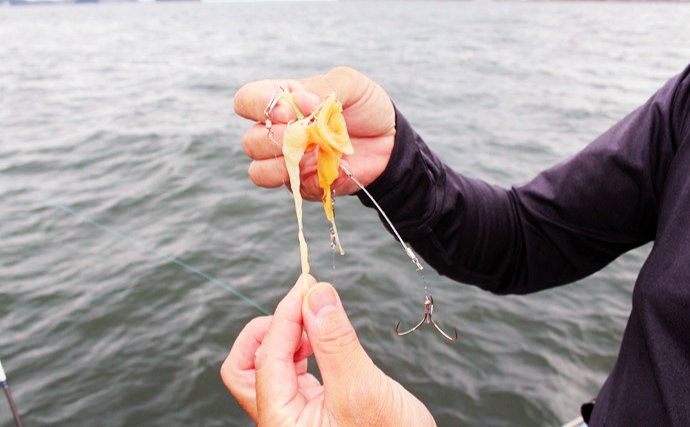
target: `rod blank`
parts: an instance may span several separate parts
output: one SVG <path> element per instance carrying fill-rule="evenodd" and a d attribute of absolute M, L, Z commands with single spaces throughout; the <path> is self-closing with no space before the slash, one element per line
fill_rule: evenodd
<path fill-rule="evenodd" d="M 23 427 L 16 404 L 12 395 L 6 375 L 0 360 L 0 385 L 4 392 L 11 410 L 14 420 L 16 427 Z"/>

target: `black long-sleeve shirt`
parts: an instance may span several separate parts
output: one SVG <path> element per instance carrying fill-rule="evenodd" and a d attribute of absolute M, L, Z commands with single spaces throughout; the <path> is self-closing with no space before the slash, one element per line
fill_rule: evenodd
<path fill-rule="evenodd" d="M 632 309 L 615 366 L 599 393 L 589 426 L 690 426 L 690 67 L 670 81 L 644 105 L 638 108 L 572 158 L 545 171 L 526 184 L 506 190 L 455 173 L 434 155 L 398 111 L 396 115 L 395 145 L 385 172 L 367 188 L 386 211 L 404 239 L 439 273 L 499 294 L 524 294 L 572 282 L 595 272 L 623 253 L 653 240 L 653 247 L 635 283 Z M 360 201 L 370 207 L 370 202 L 359 193 Z"/>

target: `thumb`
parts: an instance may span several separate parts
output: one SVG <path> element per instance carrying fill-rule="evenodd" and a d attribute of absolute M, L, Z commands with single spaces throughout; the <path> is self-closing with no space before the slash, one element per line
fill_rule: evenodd
<path fill-rule="evenodd" d="M 312 77 L 302 80 L 305 88 L 310 91 L 323 97 L 325 97 L 333 93 L 346 110 L 354 104 L 362 100 L 362 96 L 366 91 L 370 82 L 364 75 L 349 67 L 340 66 L 332 69 L 326 74 Z"/>
<path fill-rule="evenodd" d="M 327 283 L 319 283 L 310 289 L 306 295 L 302 307 L 302 313 L 305 330 L 310 341 L 322 378 L 326 393 L 337 393 L 349 389 L 355 382 L 362 381 L 362 378 L 371 377 L 373 373 L 377 369 L 361 345 L 354 329 L 345 311 L 341 301 L 334 287 Z"/>
<path fill-rule="evenodd" d="M 302 81 L 305 89 L 320 96 L 325 97 L 333 93 L 343 106 L 343 113 L 350 136 L 365 137 L 374 137 L 388 135 L 392 136 L 395 131 L 395 111 L 392 103 L 388 95 L 383 88 L 361 73 L 351 68 L 342 66 L 331 69 L 327 74 L 306 79 Z"/>

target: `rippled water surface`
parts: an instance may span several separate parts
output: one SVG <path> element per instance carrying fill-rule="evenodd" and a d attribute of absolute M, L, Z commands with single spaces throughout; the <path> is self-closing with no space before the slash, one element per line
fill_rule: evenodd
<path fill-rule="evenodd" d="M 0 351 L 26 425 L 168 426 L 173 425 L 246 425 L 250 422 L 219 381 L 218 368 L 240 327 L 260 313 L 249 301 L 271 310 L 296 278 L 299 268 L 293 209 L 286 191 L 255 189 L 246 176 L 247 159 L 239 142 L 247 123 L 232 114 L 232 94 L 244 81 L 272 77 L 300 77 L 322 72 L 339 63 L 355 66 L 382 84 L 415 127 L 445 161 L 462 172 L 504 186 L 524 182 L 544 168 L 570 156 L 642 102 L 688 63 L 690 56 L 690 6 L 676 4 L 262 3 L 220 4 L 128 4 L 0 8 Z M 645 247 L 626 255 L 593 277 L 571 286 L 522 297 L 499 297 L 429 274 L 442 321 L 461 330 L 462 340 L 450 346 L 428 331 L 401 340 L 391 334 L 397 318 L 412 320 L 421 314 L 423 289 L 412 268 L 374 214 L 351 197 L 338 200 L 340 234 L 348 253 L 332 271 L 327 227 L 318 204 L 306 207 L 306 224 L 316 276 L 336 283 L 366 349 L 380 366 L 427 404 L 441 425 L 552 426 L 575 416 L 581 402 L 594 396 L 613 365 L 629 310 L 631 289 L 646 252 Z M 13 425 L 4 403 L 0 401 L 0 426 Z"/>

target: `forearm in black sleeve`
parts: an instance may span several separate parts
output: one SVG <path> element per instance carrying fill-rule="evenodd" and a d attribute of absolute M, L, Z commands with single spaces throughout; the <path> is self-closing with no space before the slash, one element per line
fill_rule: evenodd
<path fill-rule="evenodd" d="M 542 173 L 526 185 L 504 189 L 455 173 L 433 154 L 400 113 L 396 111 L 396 133 L 394 150 L 384 173 L 368 187 L 401 234 L 426 261 L 440 273 L 459 281 L 474 284 L 496 293 L 529 293 L 577 280 L 600 269 L 621 254 L 654 239 L 658 205 L 667 167 L 677 150 L 678 126 L 685 126 L 685 119 L 673 109 L 678 97 L 687 96 L 683 91 L 688 79 L 687 71 L 670 81 L 644 105 L 626 117 L 571 159 Z M 372 205 L 361 191 L 358 196 L 366 206 Z"/>

